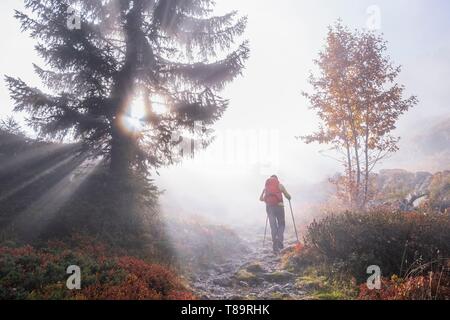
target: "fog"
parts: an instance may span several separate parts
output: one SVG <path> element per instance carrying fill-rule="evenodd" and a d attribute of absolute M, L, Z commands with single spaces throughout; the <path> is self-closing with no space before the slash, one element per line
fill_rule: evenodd
<path fill-rule="evenodd" d="M 270 161 L 275 159 L 272 172 L 278 174 L 282 182 L 293 195 L 294 210 L 299 210 L 305 202 L 313 202 L 323 197 L 323 190 L 315 186 L 340 169 L 335 161 L 320 151 L 328 151 L 324 146 L 307 145 L 294 138 L 311 132 L 317 128 L 317 120 L 301 94 L 301 90 L 309 90 L 307 79 L 310 70 L 314 70 L 313 62 L 323 45 L 328 25 L 340 18 L 353 28 L 365 28 L 368 17 L 367 10 L 374 3 L 370 1 L 246 1 L 228 0 L 218 2 L 221 11 L 236 9 L 250 17 L 247 35 L 251 45 L 251 57 L 244 75 L 228 87 L 224 94 L 232 100 L 228 111 L 216 127 L 222 139 L 202 153 L 211 155 L 208 160 L 187 162 L 182 165 L 161 170 L 157 182 L 167 190 L 162 199 L 163 206 L 169 214 L 186 213 L 204 215 L 219 222 L 230 223 L 261 223 L 264 219 L 264 205 L 258 201 L 265 179 L 272 173 L 264 158 L 265 151 L 257 152 L 262 158 L 255 164 L 247 148 L 257 149 L 262 145 L 272 152 Z M 446 87 L 450 77 L 450 34 L 449 3 L 444 1 L 377 1 L 381 20 L 381 31 L 389 42 L 388 53 L 396 64 L 403 65 L 399 81 L 405 85 L 408 93 L 418 95 L 419 104 L 400 119 L 396 134 L 402 137 L 399 152 L 380 165 L 378 169 L 399 167 L 411 170 L 440 170 L 438 166 L 431 165 L 427 156 L 417 144 L 417 138 L 422 136 L 442 119 L 449 116 L 450 93 Z M 251 139 L 243 133 L 240 142 L 248 147 L 239 153 L 239 146 L 228 148 L 222 146 L 227 138 L 227 130 L 235 133 L 246 129 L 267 133 L 275 131 L 278 135 L 277 142 Z M 247 159 L 247 163 L 227 162 L 217 156 L 217 149 L 224 150 L 226 156 Z"/>
<path fill-rule="evenodd" d="M 161 201 L 163 211 L 168 215 L 191 214 L 204 216 L 218 223 L 246 224 L 264 221 L 264 206 L 258 199 L 267 176 L 276 173 L 293 197 L 294 208 L 299 208 L 302 203 L 321 197 L 322 190 L 311 187 L 340 170 L 335 161 L 320 152 L 324 147 L 304 144 L 294 137 L 310 133 L 317 128 L 317 120 L 300 91 L 310 89 L 307 83 L 308 72 L 314 69 L 313 61 L 323 46 L 328 26 L 340 18 L 352 28 L 365 28 L 373 8 L 373 1 L 328 0 L 312 1 L 286 0 L 269 1 L 253 0 L 217 0 L 217 10 L 221 12 L 236 10 L 249 16 L 249 23 L 245 38 L 250 40 L 251 56 L 244 74 L 229 86 L 222 94 L 231 100 L 229 109 L 215 127 L 217 139 L 206 151 L 196 151 L 198 158 L 174 166 L 160 169 L 155 177 L 157 185 L 165 191 Z M 424 152 L 417 152 L 411 160 L 411 150 L 418 150 L 415 141 L 422 131 L 448 116 L 450 93 L 448 86 L 450 79 L 450 2 L 443 0 L 424 1 L 414 0 L 383 1 L 376 1 L 380 29 L 388 43 L 388 52 L 394 62 L 403 68 L 399 81 L 405 85 L 408 93 L 418 95 L 418 106 L 403 116 L 398 124 L 397 134 L 403 137 L 400 152 L 378 168 L 406 167 L 411 170 L 435 170 L 436 166 L 428 168 Z M 38 87 L 39 82 L 33 71 L 32 64 L 41 62 L 33 50 L 34 41 L 19 32 L 19 24 L 12 17 L 14 9 L 22 7 L 22 0 L 7 0 L 0 3 L 2 50 L 0 64 L 0 73 L 18 77 Z M 2 78 L 0 86 L 0 118 L 11 114 L 12 104 Z"/>

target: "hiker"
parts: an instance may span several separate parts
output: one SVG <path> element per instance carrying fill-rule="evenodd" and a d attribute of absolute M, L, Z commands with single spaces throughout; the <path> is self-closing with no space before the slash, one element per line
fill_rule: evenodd
<path fill-rule="evenodd" d="M 284 241 L 285 219 L 285 213 L 284 209 L 283 194 L 289 201 L 292 198 L 285 188 L 279 181 L 277 175 L 273 175 L 265 182 L 265 187 L 260 197 L 260 201 L 265 202 L 266 204 L 266 209 L 270 225 L 273 245 L 273 249 L 274 253 L 277 253 L 284 248 L 283 241 Z"/>

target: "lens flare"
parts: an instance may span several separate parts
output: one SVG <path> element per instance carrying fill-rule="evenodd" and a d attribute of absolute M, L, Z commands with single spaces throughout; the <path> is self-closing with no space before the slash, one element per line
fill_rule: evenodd
<path fill-rule="evenodd" d="M 121 121 L 124 128 L 129 132 L 133 133 L 137 133 L 142 132 L 147 124 L 147 120 L 149 115 L 149 109 L 148 111 L 142 95 L 140 95 L 133 99 L 127 111 L 122 117 Z M 151 112 L 157 115 L 161 115 L 167 113 L 168 109 L 166 99 L 161 95 L 153 95 L 151 101 Z"/>
<path fill-rule="evenodd" d="M 132 133 L 141 132 L 144 128 L 145 124 L 145 120 L 147 116 L 147 112 L 144 101 L 142 96 L 137 96 L 139 97 L 134 98 L 125 114 L 123 115 L 121 120 L 123 125 L 126 130 Z"/>
<path fill-rule="evenodd" d="M 166 113 L 169 111 L 168 108 L 167 102 L 165 97 L 161 95 L 156 95 L 152 97 L 152 109 L 155 114 L 161 115 Z"/>

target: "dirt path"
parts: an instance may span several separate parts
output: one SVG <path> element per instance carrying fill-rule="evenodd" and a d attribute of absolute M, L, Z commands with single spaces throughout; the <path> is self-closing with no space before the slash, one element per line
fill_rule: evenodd
<path fill-rule="evenodd" d="M 249 236 L 245 237 L 241 236 L 246 249 L 241 251 L 241 253 L 227 260 L 223 263 L 214 265 L 197 273 L 193 280 L 192 286 L 198 296 L 204 299 L 218 299 L 222 300 L 233 299 L 305 299 L 307 293 L 298 289 L 295 284 L 295 275 L 282 269 L 281 266 L 281 256 L 272 254 L 270 239 L 266 244 L 265 248 L 262 248 L 262 237 L 255 237 L 253 233 L 253 239 Z M 286 241 L 287 247 L 294 244 L 294 241 Z"/>

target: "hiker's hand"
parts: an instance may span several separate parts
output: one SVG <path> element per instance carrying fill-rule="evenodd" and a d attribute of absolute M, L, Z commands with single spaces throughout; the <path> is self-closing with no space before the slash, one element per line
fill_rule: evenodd
<path fill-rule="evenodd" d="M 289 195 L 289 196 L 286 197 L 289 201 L 293 198 Z"/>

